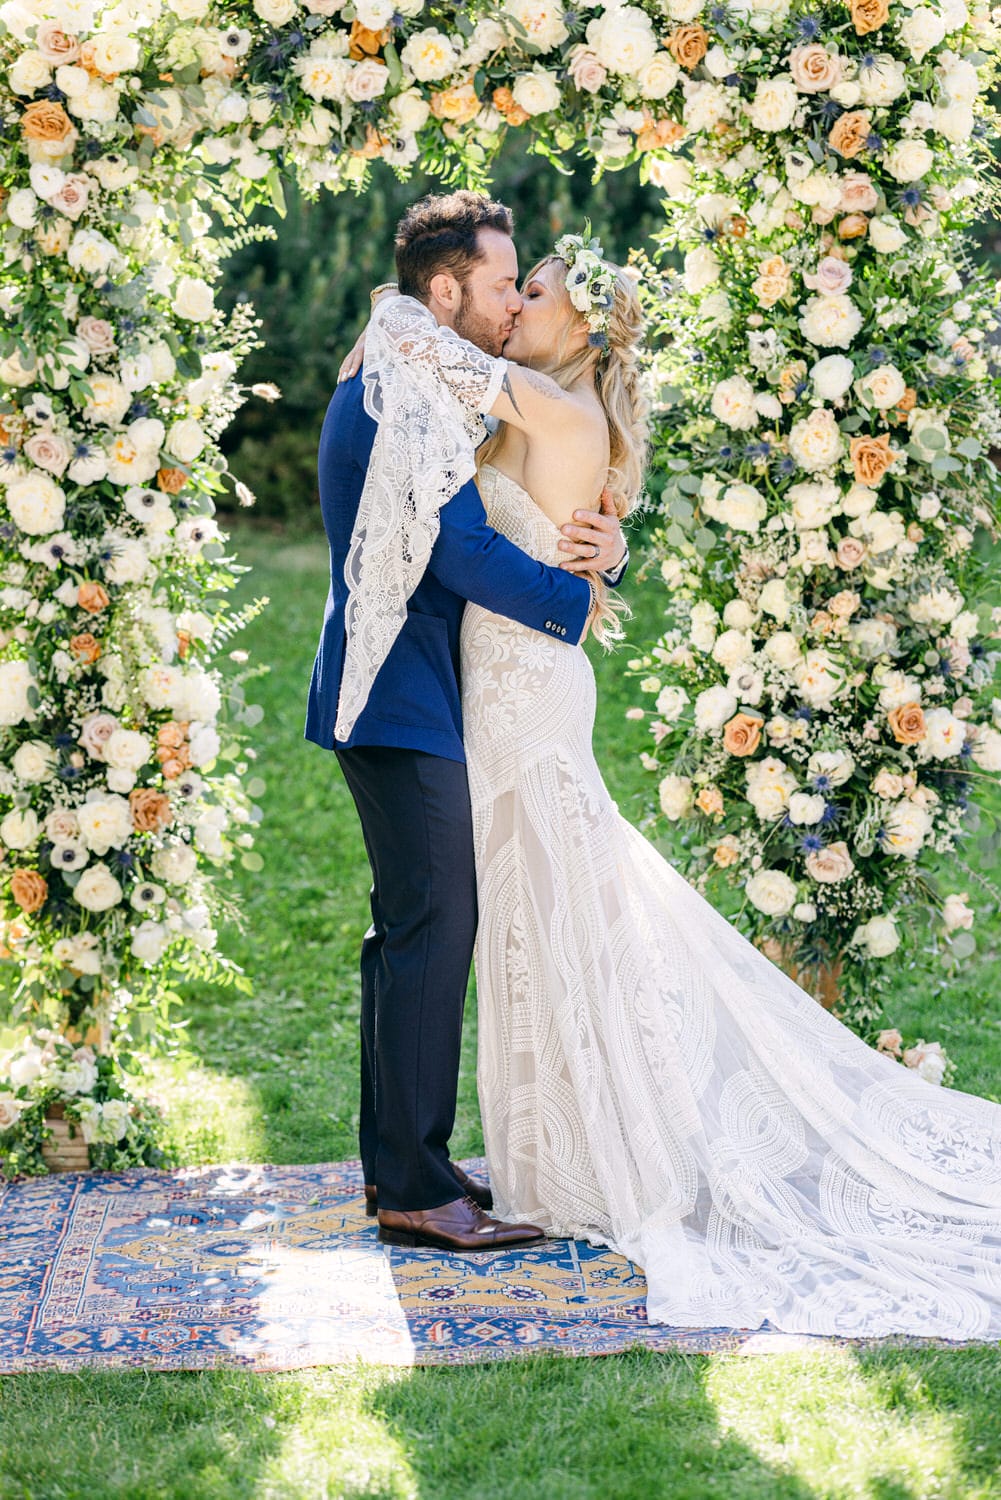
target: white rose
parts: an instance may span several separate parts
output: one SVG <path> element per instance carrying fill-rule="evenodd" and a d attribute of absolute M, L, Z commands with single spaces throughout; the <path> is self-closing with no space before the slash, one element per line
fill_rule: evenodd
<path fill-rule="evenodd" d="M 785 671 L 791 671 L 802 663 L 802 646 L 798 637 L 790 631 L 777 631 L 769 637 L 764 647 L 765 653 L 775 664 Z M 785 599 L 785 589 L 782 579 L 770 580 L 766 588 L 770 588 L 773 583 L 781 586 Z M 767 609 L 768 613 L 777 614 L 770 599 Z M 766 607 L 762 595 L 762 609 Z M 788 602 L 786 601 L 785 612 L 788 613 Z M 780 619 L 784 616 L 778 615 Z"/>
<path fill-rule="evenodd" d="M 50 63 L 40 52 L 31 50 L 21 53 L 8 70 L 7 77 L 10 88 L 16 94 L 29 97 L 50 84 L 52 80 L 52 73 Z"/>
<path fill-rule="evenodd" d="M 200 278 L 187 276 L 179 279 L 175 287 L 172 306 L 175 313 L 180 317 L 192 322 L 204 322 L 212 317 L 214 310 L 214 293 L 209 283 Z"/>
<path fill-rule="evenodd" d="M 443 32 L 432 28 L 417 33 L 411 36 L 402 50 L 401 60 L 405 69 L 419 82 L 439 81 L 449 76 L 458 66 L 458 54 L 451 41 Z"/>
<path fill-rule="evenodd" d="M 813 529 L 825 526 L 841 509 L 841 495 L 836 485 L 830 482 L 802 482 L 791 487 L 787 493 L 792 505 L 792 518 L 797 529 Z"/>
<path fill-rule="evenodd" d="M 117 769 L 129 770 L 135 772 L 149 761 L 152 751 L 151 742 L 146 736 L 136 731 L 119 728 L 115 728 L 104 743 L 104 760 L 106 764 Z"/>
<path fill-rule="evenodd" d="M 913 857 L 918 854 L 932 825 L 932 819 L 924 808 L 908 799 L 892 804 L 887 813 L 883 823 L 884 835 L 883 846 L 889 854 L 905 857 Z"/>
<path fill-rule="evenodd" d="M 905 138 L 897 142 L 885 156 L 884 161 L 887 169 L 897 182 L 906 183 L 916 181 L 926 176 L 934 164 L 934 152 L 923 141 Z"/>
<path fill-rule="evenodd" d="M 74 888 L 73 895 L 76 902 L 89 911 L 96 912 L 105 911 L 119 904 L 123 896 L 122 888 L 105 864 L 97 863 L 84 870 Z"/>
<path fill-rule="evenodd" d="M 689 638 L 694 648 L 707 653 L 711 650 L 717 632 L 718 618 L 716 610 L 709 602 L 702 600 L 692 606 L 690 618 Z"/>
<path fill-rule="evenodd" d="M 749 634 L 736 629 L 728 629 L 719 635 L 713 647 L 712 656 L 728 673 L 733 671 L 753 654 L 753 643 Z"/>
<path fill-rule="evenodd" d="M 906 65 L 889 55 L 884 53 L 873 56 L 869 66 L 860 66 L 857 80 L 860 92 L 860 100 L 865 104 L 875 106 L 887 106 L 907 90 Z"/>
<path fill-rule="evenodd" d="M 686 816 L 691 812 L 693 800 L 693 790 L 691 781 L 687 776 L 669 775 L 662 779 L 659 789 L 660 808 L 670 821 L 676 821 Z"/>
<path fill-rule="evenodd" d="M 664 51 L 658 51 L 650 61 L 638 70 L 637 79 L 641 95 L 647 99 L 663 99 L 676 87 L 681 70 L 669 53 Z"/>
<path fill-rule="evenodd" d="M 14 808 L 0 823 L 0 839 L 8 848 L 16 850 L 25 850 L 33 846 L 38 839 L 41 827 L 38 817 L 31 808 Z"/>
<path fill-rule="evenodd" d="M 568 38 L 563 9 L 557 0 L 506 0 L 504 11 L 518 23 L 525 34 L 525 40 L 545 53 Z M 517 37 L 522 33 L 514 32 Z"/>
<path fill-rule="evenodd" d="M 972 757 L 976 764 L 985 771 L 997 772 L 1001 770 L 1001 733 L 991 725 L 980 725 L 977 730 L 973 745 Z"/>
<path fill-rule="evenodd" d="M 684 263 L 684 278 L 686 290 L 692 295 L 696 295 L 718 281 L 720 273 L 720 261 L 711 246 L 704 245 L 686 253 Z"/>
<path fill-rule="evenodd" d="M 781 871 L 773 869 L 762 869 L 753 874 L 747 881 L 745 888 L 747 896 L 754 907 L 765 915 L 773 917 L 784 916 L 791 912 L 796 902 L 796 886 L 790 877 Z"/>
<path fill-rule="evenodd" d="M 668 685 L 660 691 L 655 704 L 657 714 L 667 723 L 673 723 L 679 718 L 690 701 L 689 696 L 682 687 L 675 685 Z"/>
<path fill-rule="evenodd" d="M 933 113 L 933 128 L 953 144 L 963 144 L 969 140 L 974 131 L 976 120 L 972 107 L 968 105 L 951 102 L 943 106 L 935 109 Z"/>
<path fill-rule="evenodd" d="M 711 405 L 712 414 L 734 430 L 749 430 L 758 423 L 758 415 L 754 403 L 754 389 L 742 375 L 736 375 L 717 383 L 713 393 Z"/>
<path fill-rule="evenodd" d="M 790 77 L 781 76 L 768 79 L 759 79 L 754 98 L 745 108 L 752 125 L 759 130 L 769 132 L 786 131 L 793 122 L 799 101 L 795 84 Z"/>
<path fill-rule="evenodd" d="M 287 25 L 297 11 L 297 0 L 253 0 L 253 8 L 256 14 L 268 25 L 275 27 L 281 27 Z"/>
<path fill-rule="evenodd" d="M 907 241 L 906 231 L 891 217 L 873 217 L 869 223 L 869 241 L 879 254 L 893 254 L 900 250 Z"/>
<path fill-rule="evenodd" d="M 759 607 L 763 612 L 783 624 L 788 617 L 790 606 L 790 599 L 784 580 L 778 577 L 773 577 L 766 582 L 759 597 Z M 781 632 L 770 637 L 765 649 L 767 654 L 780 665 L 787 665 L 776 658 L 775 652 L 782 649 L 782 645 L 775 646 L 776 640 L 784 640 L 788 633 Z M 799 647 L 797 641 L 796 650 L 796 660 L 799 660 Z"/>
<path fill-rule="evenodd" d="M 403 131 L 409 134 L 417 134 L 427 122 L 430 114 L 430 104 L 416 89 L 409 89 L 394 97 L 389 106 L 391 113 Z"/>
<path fill-rule="evenodd" d="M 131 403 L 131 393 L 111 374 L 91 373 L 88 379 L 90 394 L 83 409 L 83 415 L 87 420 L 111 427 L 119 426 Z"/>
<path fill-rule="evenodd" d="M 817 347 L 832 348 L 848 348 L 862 327 L 861 313 L 851 298 L 842 293 L 829 296 L 814 296 L 807 301 L 799 321 L 799 325 L 806 339 Z"/>
<path fill-rule="evenodd" d="M 737 711 L 738 701 L 735 695 L 722 685 L 715 685 L 702 691 L 695 700 L 694 717 L 696 730 L 701 734 L 717 734 L 721 732 L 724 725 Z"/>
<path fill-rule="evenodd" d="M 7 508 L 13 521 L 21 531 L 31 535 L 46 535 L 60 529 L 64 521 L 66 498 L 65 493 L 49 475 L 38 469 L 27 474 L 14 476 L 8 483 L 6 495 Z"/>
<path fill-rule="evenodd" d="M 28 691 L 36 685 L 28 662 L 23 660 L 0 662 L 0 726 L 12 726 L 35 716 L 28 700 Z"/>
<path fill-rule="evenodd" d="M 813 364 L 810 373 L 816 393 L 821 400 L 839 402 L 850 388 L 854 377 L 854 365 L 846 355 L 834 354 L 822 358 Z"/>
<path fill-rule="evenodd" d="M 789 797 L 788 814 L 791 822 L 797 825 L 808 826 L 816 824 L 823 816 L 826 806 L 824 795 L 796 792 Z"/>
<path fill-rule="evenodd" d="M 653 160 L 650 164 L 650 180 L 668 199 L 681 199 L 688 195 L 691 187 L 691 168 L 685 160 L 679 157 L 671 156 L 664 160 Z"/>
<path fill-rule="evenodd" d="M 552 111 L 559 106 L 561 98 L 560 89 L 555 74 L 541 69 L 536 69 L 531 72 L 522 74 L 517 78 L 512 91 L 514 101 L 530 115 L 538 115 Z"/>
<path fill-rule="evenodd" d="M 811 412 L 809 418 L 794 423 L 789 436 L 789 452 L 800 467 L 808 472 L 817 472 L 831 468 L 843 454 L 843 441 L 833 412 L 826 408 L 818 408 Z"/>
<path fill-rule="evenodd" d="M 171 454 L 185 464 L 191 464 L 204 449 L 207 440 L 206 435 L 199 422 L 192 418 L 185 418 L 172 424 L 166 435 L 166 447 Z"/>
<path fill-rule="evenodd" d="M 765 498 L 752 484 L 738 483 L 727 487 L 718 503 L 717 514 L 722 522 L 733 529 L 755 534 L 767 513 L 767 503 Z"/>
<path fill-rule="evenodd" d="M 726 626 L 744 630 L 750 629 L 754 622 L 755 614 L 748 603 L 743 598 L 734 598 L 727 602 L 723 611 L 723 621 Z"/>
<path fill-rule="evenodd" d="M 211 764 L 218 756 L 221 745 L 219 734 L 212 726 L 193 722 L 189 730 L 189 753 L 193 767 L 203 767 Z"/>
<path fill-rule="evenodd" d="M 610 8 L 588 23 L 586 34 L 587 44 L 608 70 L 621 75 L 635 76 L 652 61 L 657 51 L 657 43 L 651 18 L 643 11 L 627 4 Z"/>
<path fill-rule="evenodd" d="M 133 830 L 131 811 L 127 799 L 122 796 L 113 793 L 93 795 L 76 809 L 81 841 L 93 853 L 102 856 L 112 848 L 120 848 L 124 846 Z"/>
<path fill-rule="evenodd" d="M 170 933 L 165 924 L 150 920 L 144 920 L 134 931 L 131 944 L 131 953 L 143 962 L 149 964 L 157 962 L 162 956 L 170 939 Z"/>
<path fill-rule="evenodd" d="M 12 193 L 6 203 L 6 214 L 11 223 L 20 228 L 27 229 L 33 227 L 36 221 L 38 209 L 38 199 L 35 193 L 29 188 L 19 188 Z"/>
<path fill-rule="evenodd" d="M 94 66 L 101 74 L 112 75 L 133 70 L 139 65 L 140 57 L 139 45 L 133 37 L 110 31 L 97 34 L 91 37 L 89 42 Z"/>
<path fill-rule="evenodd" d="M 39 740 L 23 742 L 14 755 L 11 762 L 14 773 L 21 782 L 32 784 L 42 782 L 50 779 L 58 765 L 58 755 L 48 744 Z"/>
<path fill-rule="evenodd" d="M 821 647 L 809 651 L 796 669 L 795 680 L 800 693 L 806 703 L 814 707 L 827 707 L 841 688 L 844 678 L 843 671 L 830 654 Z"/>
<path fill-rule="evenodd" d="M 149 563 L 149 559 L 146 547 L 139 539 L 117 535 L 112 542 L 113 549 L 111 560 L 106 566 L 105 574 L 108 581 L 118 586 L 139 582 L 146 574 Z"/>
<path fill-rule="evenodd" d="M 856 382 L 855 390 L 864 404 L 882 410 L 887 410 L 899 404 L 906 392 L 906 383 L 900 371 L 892 363 L 875 367 Z"/>
<path fill-rule="evenodd" d="M 963 603 L 963 596 L 944 587 L 938 587 L 920 595 L 906 607 L 909 615 L 915 623 L 935 626 L 949 624 L 961 611 Z"/>
<path fill-rule="evenodd" d="M 853 941 L 864 946 L 868 956 L 875 958 L 887 957 L 897 950 L 901 941 L 899 931 L 892 917 L 884 916 L 876 916 L 855 930 Z"/>
<path fill-rule="evenodd" d="M 938 45 L 946 36 L 946 21 L 940 14 L 926 6 L 917 6 L 909 16 L 905 15 L 900 23 L 900 35 L 915 61 L 920 63 L 927 53 Z"/>
<path fill-rule="evenodd" d="M 87 229 L 77 229 L 72 236 L 67 252 L 67 259 L 72 267 L 94 276 L 102 274 L 107 271 L 116 257 L 114 245 L 98 231 Z"/>
<path fill-rule="evenodd" d="M 151 861 L 153 873 L 157 878 L 170 885 L 185 886 L 194 874 L 197 864 L 197 857 L 189 845 L 180 842 L 170 844 L 154 853 Z"/>

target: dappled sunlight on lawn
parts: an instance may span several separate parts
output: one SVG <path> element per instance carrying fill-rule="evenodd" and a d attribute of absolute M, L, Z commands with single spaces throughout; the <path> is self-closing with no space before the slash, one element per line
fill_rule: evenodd
<path fill-rule="evenodd" d="M 930 1496 L 987 1494 L 965 1488 L 961 1413 L 936 1408 L 916 1378 L 912 1401 L 897 1400 L 880 1370 L 860 1367 L 857 1350 L 819 1347 L 807 1354 L 755 1361 L 751 1379 L 747 1360 L 725 1358 L 705 1362 L 705 1389 L 717 1412 L 721 1429 L 741 1439 L 758 1457 L 790 1473 L 825 1496 L 869 1496 L 897 1500 L 929 1500 Z"/>
<path fill-rule="evenodd" d="M 213 1069 L 197 1061 L 161 1058 L 152 1060 L 144 1071 L 139 1091 L 166 1109 L 170 1140 L 181 1162 L 192 1165 L 228 1161 L 254 1162 L 267 1160 L 267 1127 L 258 1090 L 245 1079 Z"/>

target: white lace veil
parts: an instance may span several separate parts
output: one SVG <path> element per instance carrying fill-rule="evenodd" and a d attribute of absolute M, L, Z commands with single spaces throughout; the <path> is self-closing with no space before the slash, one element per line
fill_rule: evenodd
<path fill-rule="evenodd" d="M 439 511 L 475 473 L 475 451 L 486 433 L 479 413 L 492 407 L 502 383 L 507 361 L 488 355 L 437 322 L 428 308 L 414 299 L 400 295 L 377 303 L 367 332 L 364 364 L 365 408 L 378 425 L 344 571 L 349 593 L 346 610 L 346 651 L 335 731 L 336 740 L 346 741 L 367 701 L 373 683 L 405 621 L 408 599 L 421 581 L 439 531 Z"/>

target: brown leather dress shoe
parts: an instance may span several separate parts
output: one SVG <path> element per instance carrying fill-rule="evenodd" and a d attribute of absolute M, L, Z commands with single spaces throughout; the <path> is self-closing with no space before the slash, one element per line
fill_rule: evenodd
<path fill-rule="evenodd" d="M 452 1169 L 459 1185 L 465 1195 L 471 1198 L 482 1209 L 489 1211 L 493 1206 L 493 1196 L 490 1188 L 471 1177 L 456 1164 L 451 1162 Z M 364 1184 L 364 1190 L 366 1213 L 368 1217 L 376 1217 L 378 1210 L 378 1193 L 376 1185 Z"/>
<path fill-rule="evenodd" d="M 531 1224 L 507 1224 L 490 1217 L 468 1196 L 429 1210 L 415 1211 L 378 1210 L 380 1242 L 392 1245 L 435 1248 L 458 1252 L 481 1252 L 537 1243 L 546 1238 L 542 1230 Z"/>

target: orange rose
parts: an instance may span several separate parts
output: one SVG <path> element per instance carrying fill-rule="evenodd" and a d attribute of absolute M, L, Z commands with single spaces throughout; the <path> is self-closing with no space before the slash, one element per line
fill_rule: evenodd
<path fill-rule="evenodd" d="M 709 785 L 701 789 L 696 800 L 696 806 L 700 811 L 709 816 L 722 814 L 724 807 L 723 797 L 719 788 L 714 785 Z"/>
<path fill-rule="evenodd" d="M 189 476 L 184 470 L 174 467 L 165 467 L 158 470 L 157 477 L 157 484 L 162 492 L 173 495 L 179 493 L 188 484 Z"/>
<path fill-rule="evenodd" d="M 100 643 L 91 632 L 83 632 L 72 637 L 69 643 L 69 650 L 76 659 L 87 664 L 92 664 L 97 661 L 101 654 L 102 650 Z"/>
<path fill-rule="evenodd" d="M 135 828 L 144 832 L 155 832 L 167 827 L 172 821 L 172 814 L 169 799 L 162 793 L 148 787 L 134 789 L 129 795 L 129 802 Z"/>
<path fill-rule="evenodd" d="M 738 712 L 724 727 L 723 741 L 724 747 L 731 755 L 742 757 L 753 754 L 760 741 L 763 722 L 761 718 Z"/>
<path fill-rule="evenodd" d="M 460 125 L 470 122 L 479 112 L 481 105 L 472 83 L 466 82 L 460 86 L 430 93 L 430 105 L 432 114 L 439 119 L 448 120 Z"/>
<path fill-rule="evenodd" d="M 706 54 L 709 42 L 708 34 L 699 23 L 677 27 L 668 37 L 667 46 L 678 65 L 689 71 L 693 70 Z"/>
<path fill-rule="evenodd" d="M 900 743 L 905 745 L 916 744 L 924 738 L 926 733 L 925 719 L 921 706 L 916 702 L 910 702 L 897 707 L 888 714 L 888 721 L 895 738 Z"/>
<path fill-rule="evenodd" d="M 668 117 L 656 120 L 648 116 L 646 122 L 638 134 L 636 139 L 637 149 L 642 152 L 660 149 L 674 145 L 684 136 L 684 127 L 678 122 Z"/>
<path fill-rule="evenodd" d="M 79 586 L 77 601 L 78 605 L 87 612 L 96 614 L 106 608 L 109 602 L 109 596 L 103 585 L 95 582 L 84 582 Z"/>
<path fill-rule="evenodd" d="M 828 141 L 833 150 L 844 158 L 854 158 L 861 153 L 871 132 L 871 116 L 865 111 L 851 111 L 843 114 L 838 118 L 829 134 Z"/>
<path fill-rule="evenodd" d="M 493 90 L 492 99 L 494 106 L 510 126 L 519 126 L 523 124 L 530 118 L 527 111 L 517 104 L 510 89 L 502 86 Z"/>
<path fill-rule="evenodd" d="M 352 24 L 349 40 L 349 56 L 357 62 L 367 56 L 377 56 L 390 38 L 390 28 L 383 28 L 377 31 L 368 29 L 355 19 Z"/>
<path fill-rule="evenodd" d="M 905 419 L 906 415 L 914 408 L 917 398 L 917 393 L 914 388 L 908 387 L 900 401 L 893 409 L 892 413 L 888 414 L 891 421 L 898 423 Z"/>
<path fill-rule="evenodd" d="M 379 157 L 383 149 L 388 142 L 388 137 L 382 135 L 371 125 L 366 125 L 366 137 L 364 146 L 351 152 L 354 156 L 366 159 L 374 159 Z"/>
<path fill-rule="evenodd" d="M 14 870 L 11 879 L 11 896 L 15 903 L 27 914 L 35 912 L 43 906 L 48 894 L 47 882 L 38 872 L 26 869 L 19 868 Z"/>
<path fill-rule="evenodd" d="M 716 847 L 713 854 L 713 860 L 717 867 L 723 869 L 730 867 L 739 861 L 739 843 L 735 836 L 727 834 Z"/>
<path fill-rule="evenodd" d="M 887 434 L 876 436 L 865 436 L 853 438 L 850 443 L 850 454 L 856 481 L 871 488 L 879 485 L 885 474 L 899 456 L 898 451 L 890 449 L 890 440 Z"/>
<path fill-rule="evenodd" d="M 159 747 L 175 748 L 184 744 L 186 738 L 187 724 L 175 721 L 169 721 L 159 728 L 157 739 Z"/>
<path fill-rule="evenodd" d="M 889 0 L 850 0 L 851 19 L 857 34 L 861 36 L 878 30 L 886 23 L 889 13 Z"/>
<path fill-rule="evenodd" d="M 842 240 L 846 240 L 863 237 L 868 231 L 868 220 L 865 214 L 855 213 L 847 216 L 841 220 L 838 226 L 838 234 Z"/>
<path fill-rule="evenodd" d="M 63 143 L 69 148 L 75 139 L 77 133 L 69 117 L 59 103 L 42 99 L 29 104 L 22 114 L 20 123 L 23 136 L 27 140 Z"/>

